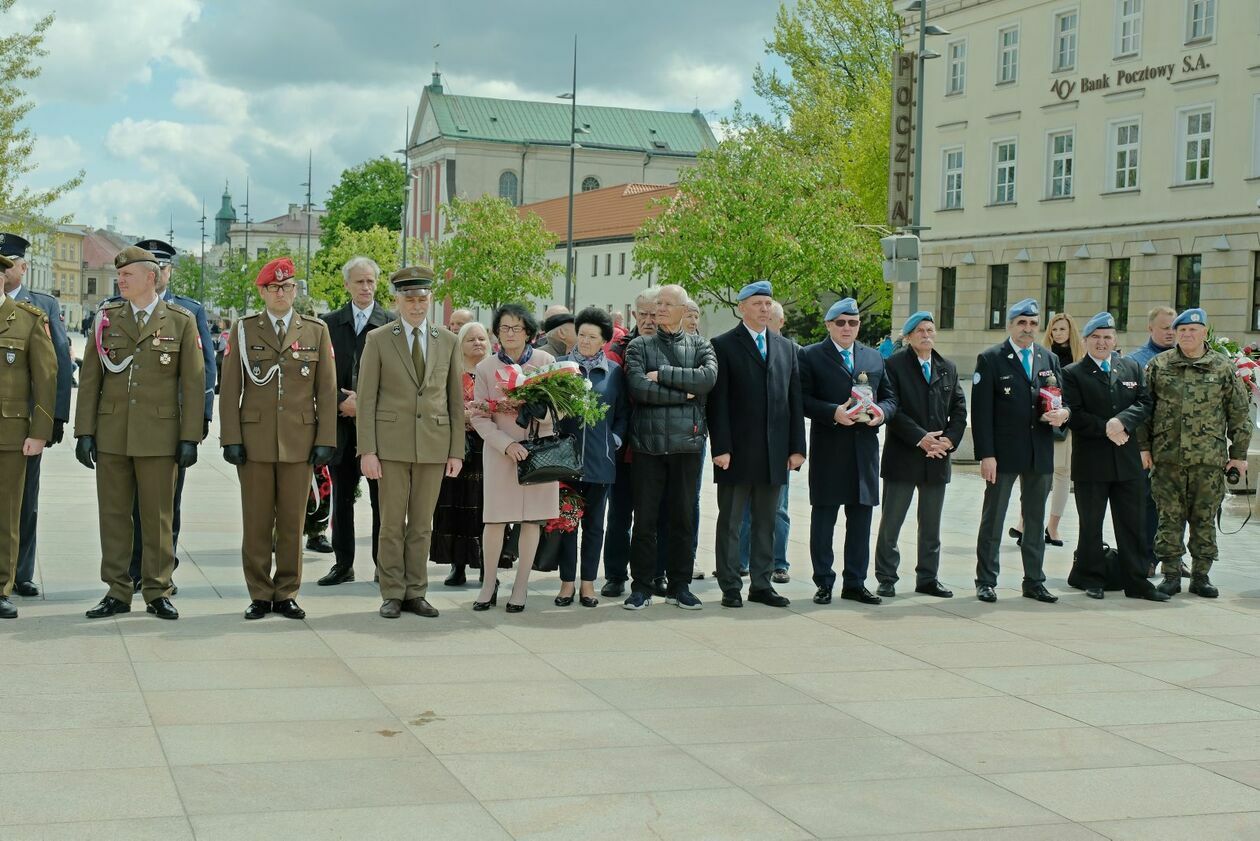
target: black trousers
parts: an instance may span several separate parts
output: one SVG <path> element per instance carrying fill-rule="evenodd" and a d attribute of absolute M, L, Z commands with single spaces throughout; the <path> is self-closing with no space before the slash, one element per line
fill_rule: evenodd
<path fill-rule="evenodd" d="M 561 582 L 574 582 L 578 573 L 579 554 L 581 581 L 594 581 L 598 576 L 601 551 L 604 541 L 604 522 L 609 485 L 578 482 L 577 489 L 584 498 L 584 511 L 580 524 L 580 552 L 579 547 L 579 535 L 577 531 L 565 534 L 562 539 L 559 568 Z"/>
<path fill-rule="evenodd" d="M 632 526 L 634 520 L 633 463 L 619 460 L 616 465 L 616 479 L 609 490 L 603 551 L 605 579 L 610 582 L 624 582 L 628 580 Z M 657 554 L 656 577 L 665 576 L 668 541 L 660 541 Z M 663 523 L 666 519 L 665 495 L 661 494 L 658 523 Z M 697 478 L 697 493 L 699 487 Z"/>
<path fill-rule="evenodd" d="M 133 532 L 133 545 L 129 573 L 134 583 L 142 580 L 142 569 L 141 565 L 143 550 L 141 519 L 139 504 L 139 495 L 137 494 L 133 502 L 132 514 Z M 181 520 L 181 501 L 186 472 L 186 468 L 177 468 L 177 473 L 174 491 L 172 522 L 172 553 L 174 560 L 173 569 L 178 568 L 179 564 L 177 549 Z"/>
<path fill-rule="evenodd" d="M 772 590 L 771 576 L 774 566 L 774 531 L 779 499 L 783 486 L 768 484 L 741 484 L 719 483 L 717 487 L 718 513 L 716 532 L 716 571 L 719 585 L 724 594 L 730 591 L 739 592 L 742 588 L 741 574 L 740 532 L 746 510 L 750 514 L 749 592 Z"/>
<path fill-rule="evenodd" d="M 38 502 L 42 455 L 26 457 L 25 474 L 25 482 L 19 519 L 19 549 L 17 561 L 15 583 L 25 583 L 34 581 L 37 540 Z"/>
<path fill-rule="evenodd" d="M 362 477 L 359 461 L 356 455 L 357 437 L 351 432 L 340 460 L 330 465 L 332 489 L 331 523 L 335 565 L 344 569 L 353 568 L 355 556 L 355 536 L 354 515 L 355 495 Z M 372 516 L 372 554 L 373 564 L 377 562 L 380 528 L 379 493 L 378 481 L 367 480 Z"/>
<path fill-rule="evenodd" d="M 670 536 L 666 543 L 666 574 L 670 593 L 689 587 L 695 558 L 693 540 L 695 496 L 698 484 L 701 454 L 697 452 L 663 455 L 636 454 L 632 474 L 632 486 L 634 505 L 634 520 L 630 553 L 632 591 L 647 594 L 652 593 L 651 580 L 656 575 L 658 546 L 658 527 L 663 505 Z"/>
<path fill-rule="evenodd" d="M 1106 565 L 1103 550 L 1103 525 L 1109 504 L 1116 543 L 1116 550 L 1124 582 L 1125 595 L 1140 597 L 1154 587 L 1147 579 L 1146 508 L 1146 479 L 1116 482 L 1075 481 L 1074 486 L 1079 525 L 1079 544 L 1076 556 L 1075 570 L 1082 588 L 1105 588 L 1107 581 Z"/>

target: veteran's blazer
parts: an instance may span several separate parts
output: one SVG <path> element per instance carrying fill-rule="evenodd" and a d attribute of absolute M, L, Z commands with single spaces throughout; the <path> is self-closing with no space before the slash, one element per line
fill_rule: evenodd
<path fill-rule="evenodd" d="M 1140 479 L 1144 476 L 1136 430 L 1152 413 L 1153 403 L 1145 382 L 1143 370 L 1135 360 L 1112 355 L 1110 362 L 1111 372 L 1105 373 L 1089 356 L 1064 368 L 1063 398 L 1071 413 L 1069 425 L 1073 433 L 1071 477 L 1074 481 L 1094 481 L 1113 482 Z M 1106 423 L 1113 417 L 1119 419 L 1130 437 L 1126 444 L 1118 447 L 1106 437 Z"/>

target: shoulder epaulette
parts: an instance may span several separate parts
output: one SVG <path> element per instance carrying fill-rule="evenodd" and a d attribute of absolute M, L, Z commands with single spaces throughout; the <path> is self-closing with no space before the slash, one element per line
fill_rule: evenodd
<path fill-rule="evenodd" d="M 172 301 L 165 302 L 169 310 L 179 313 L 190 318 L 195 318 L 194 314 L 186 308 Z"/>
<path fill-rule="evenodd" d="M 100 305 L 100 309 L 103 310 L 115 309 L 122 306 L 126 302 L 125 299 L 119 298 L 105 301 Z"/>
<path fill-rule="evenodd" d="M 29 302 L 25 301 L 19 301 L 15 300 L 14 302 L 17 306 L 19 308 L 33 315 L 43 319 L 47 319 L 48 315 L 44 310 Z"/>

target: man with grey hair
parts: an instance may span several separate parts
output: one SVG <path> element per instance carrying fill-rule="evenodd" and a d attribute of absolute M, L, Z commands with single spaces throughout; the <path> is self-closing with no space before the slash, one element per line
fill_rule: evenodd
<path fill-rule="evenodd" d="M 461 328 L 466 324 L 470 323 L 475 320 L 475 316 L 472 310 L 465 308 L 460 308 L 452 311 L 449 316 L 447 326 L 450 331 L 458 335 Z"/>
<path fill-rule="evenodd" d="M 333 565 L 330 571 L 317 582 L 322 587 L 354 581 L 355 534 L 354 529 L 354 503 L 361 476 L 356 447 L 357 386 L 359 363 L 368 333 L 393 321 L 395 315 L 374 302 L 381 270 L 373 260 L 365 256 L 354 256 L 342 267 L 343 281 L 349 300 L 344 306 L 322 316 L 329 330 L 334 353 L 338 395 L 337 448 L 330 469 L 332 481 L 331 513 Z M 374 565 L 377 559 L 380 524 L 378 489 L 376 480 L 367 480 L 372 514 L 372 554 Z"/>

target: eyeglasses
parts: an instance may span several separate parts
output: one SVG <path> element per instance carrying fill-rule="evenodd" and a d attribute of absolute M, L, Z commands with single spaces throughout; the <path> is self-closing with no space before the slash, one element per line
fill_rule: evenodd
<path fill-rule="evenodd" d="M 839 318 L 833 319 L 831 323 L 839 327 L 856 327 L 860 325 L 860 318 L 854 318 L 848 319 Z"/>
<path fill-rule="evenodd" d="M 500 325 L 498 332 L 501 335 L 514 335 L 528 332 L 524 326 Z"/>
<path fill-rule="evenodd" d="M 261 288 L 271 294 L 277 295 L 282 294 L 287 294 L 293 292 L 297 287 L 296 283 L 289 282 L 277 284 L 267 284 Z"/>
<path fill-rule="evenodd" d="M 432 294 L 431 290 L 421 289 L 414 289 L 396 292 L 397 297 L 412 299 L 421 299 L 426 300 L 430 298 Z"/>

